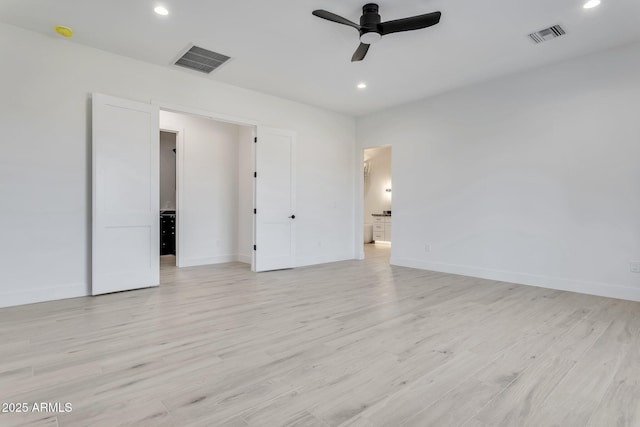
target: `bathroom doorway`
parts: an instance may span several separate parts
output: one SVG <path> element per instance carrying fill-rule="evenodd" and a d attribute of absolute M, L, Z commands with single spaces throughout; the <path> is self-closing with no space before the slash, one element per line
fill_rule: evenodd
<path fill-rule="evenodd" d="M 391 145 L 373 148 L 363 149 L 363 169 L 364 173 L 363 188 L 363 225 L 364 249 L 365 259 L 374 258 L 389 261 L 391 249 L 392 235 L 392 187 L 391 158 L 392 150 Z"/>

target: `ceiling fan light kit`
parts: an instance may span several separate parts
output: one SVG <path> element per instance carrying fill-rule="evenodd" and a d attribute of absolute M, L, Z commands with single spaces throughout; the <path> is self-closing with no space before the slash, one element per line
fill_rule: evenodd
<path fill-rule="evenodd" d="M 344 25 L 350 26 L 358 30 L 360 35 L 360 44 L 356 51 L 352 57 L 352 62 L 363 60 L 367 53 L 371 44 L 375 43 L 385 35 L 398 32 L 402 32 L 416 30 L 426 28 L 438 24 L 441 17 L 441 11 L 395 20 L 385 22 L 381 22 L 381 18 L 378 5 L 374 3 L 368 3 L 363 6 L 363 13 L 360 19 L 359 25 L 345 18 L 325 10 L 314 10 L 312 15 L 334 22 Z"/>

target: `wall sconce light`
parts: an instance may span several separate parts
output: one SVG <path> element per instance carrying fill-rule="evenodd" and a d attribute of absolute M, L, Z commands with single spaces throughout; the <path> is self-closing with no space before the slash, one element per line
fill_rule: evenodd
<path fill-rule="evenodd" d="M 386 188 L 385 191 L 389 193 L 393 190 L 390 188 Z"/>

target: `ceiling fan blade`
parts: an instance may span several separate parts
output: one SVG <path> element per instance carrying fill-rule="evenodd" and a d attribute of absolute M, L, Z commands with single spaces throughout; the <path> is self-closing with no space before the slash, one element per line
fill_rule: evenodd
<path fill-rule="evenodd" d="M 352 62 L 361 61 L 364 59 L 369 49 L 370 45 L 368 44 L 360 43 L 359 47 L 357 49 L 353 55 L 351 60 Z"/>
<path fill-rule="evenodd" d="M 353 27 L 354 28 L 360 30 L 361 27 L 357 24 L 347 19 L 333 13 L 329 12 L 325 10 L 315 10 L 311 13 L 318 17 L 334 22 Z"/>
<path fill-rule="evenodd" d="M 380 24 L 381 32 L 382 35 L 399 32 L 415 30 L 426 28 L 439 23 L 441 16 L 441 12 L 432 12 L 432 13 L 406 18 L 384 22 Z"/>

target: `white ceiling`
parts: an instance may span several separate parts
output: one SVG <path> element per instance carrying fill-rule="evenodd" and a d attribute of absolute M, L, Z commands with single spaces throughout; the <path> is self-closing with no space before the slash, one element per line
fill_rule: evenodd
<path fill-rule="evenodd" d="M 441 24 L 428 29 L 386 36 L 371 48 L 364 62 L 351 63 L 350 59 L 358 44 L 357 30 L 311 16 L 314 9 L 325 9 L 357 22 L 365 0 L 104 0 L 1 0 L 0 5 L 0 21 L 56 37 L 53 29 L 55 25 L 66 25 L 74 29 L 73 43 L 80 43 L 140 60 L 169 67 L 190 43 L 231 56 L 234 60 L 209 75 L 195 73 L 200 76 L 355 115 L 360 115 L 501 75 L 640 40 L 640 0 L 603 0 L 600 7 L 588 10 L 582 8 L 583 0 L 378 0 L 383 21 L 440 10 L 443 14 Z M 527 34 L 560 23 L 567 31 L 567 36 L 537 45 L 528 39 Z M 170 16 L 160 17 L 152 11 L 160 3 L 170 10 Z M 366 81 L 369 87 L 365 91 L 355 88 L 359 81 Z"/>

